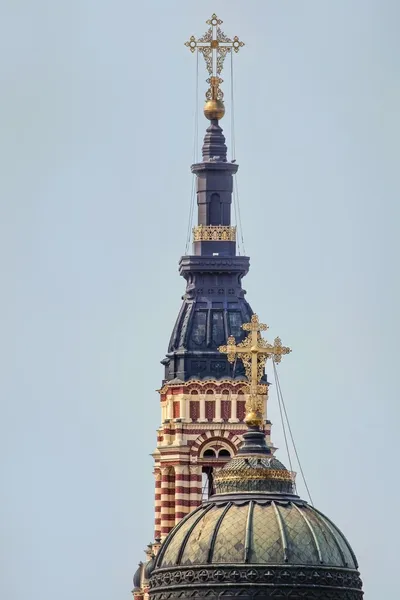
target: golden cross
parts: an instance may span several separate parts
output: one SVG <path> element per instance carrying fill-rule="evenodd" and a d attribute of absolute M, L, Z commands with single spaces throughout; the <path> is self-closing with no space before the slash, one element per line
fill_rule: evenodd
<path fill-rule="evenodd" d="M 229 337 L 226 345 L 221 346 L 217 349 L 222 353 L 227 354 L 228 361 L 232 363 L 238 358 L 243 362 L 247 379 L 249 380 L 250 388 L 250 397 L 245 410 L 253 414 L 251 419 L 246 418 L 246 422 L 251 422 L 259 425 L 262 421 L 263 406 L 258 396 L 261 391 L 260 389 L 259 382 L 263 376 L 266 362 L 269 357 L 276 363 L 279 363 L 283 355 L 290 353 L 291 349 L 282 345 L 281 339 L 277 337 L 272 345 L 263 339 L 260 332 L 268 329 L 267 325 L 260 323 L 257 315 L 253 314 L 250 323 L 246 323 L 242 325 L 243 330 L 250 332 L 243 341 L 237 344 L 233 336 Z"/>
<path fill-rule="evenodd" d="M 210 84 L 210 88 L 207 92 L 206 97 L 208 100 L 215 96 L 215 99 L 222 100 L 223 94 L 219 87 L 223 80 L 219 76 L 223 68 L 224 61 L 228 53 L 231 53 L 232 49 L 237 53 L 244 44 L 236 35 L 232 40 L 221 30 L 220 26 L 223 22 L 214 13 L 206 23 L 209 27 L 206 33 L 201 37 L 197 39 L 192 35 L 185 44 L 193 54 L 196 49 L 203 54 L 210 77 L 206 82 Z"/>

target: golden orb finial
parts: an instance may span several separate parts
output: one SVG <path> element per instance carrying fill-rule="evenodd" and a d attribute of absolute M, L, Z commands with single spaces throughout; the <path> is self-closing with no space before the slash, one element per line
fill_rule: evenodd
<path fill-rule="evenodd" d="M 204 114 L 208 120 L 218 120 L 222 119 L 225 113 L 225 108 L 224 104 L 222 100 L 212 98 L 212 99 L 206 101 L 204 108 Z"/>
<path fill-rule="evenodd" d="M 250 427 L 255 426 L 259 426 L 261 425 L 263 421 L 262 414 L 258 414 L 254 411 L 252 410 L 246 415 L 245 419 L 245 423 Z"/>

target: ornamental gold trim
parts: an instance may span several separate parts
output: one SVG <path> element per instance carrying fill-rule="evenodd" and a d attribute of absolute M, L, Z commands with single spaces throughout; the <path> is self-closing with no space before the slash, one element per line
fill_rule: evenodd
<path fill-rule="evenodd" d="M 223 95 L 218 85 L 222 82 L 219 76 L 223 69 L 225 58 L 234 51 L 236 54 L 245 44 L 240 40 L 238 36 L 231 38 L 226 35 L 221 28 L 223 22 L 215 13 L 205 22 L 209 27 L 205 33 L 197 39 L 193 34 L 185 44 L 193 54 L 197 50 L 205 58 L 206 67 L 211 79 L 215 79 L 206 95 L 208 99 L 215 93 L 215 98 L 222 99 Z M 208 84 L 211 81 L 207 80 Z"/>
<path fill-rule="evenodd" d="M 236 242 L 236 226 L 209 225 L 198 225 L 193 228 L 193 242 L 204 241 L 229 241 Z"/>
<path fill-rule="evenodd" d="M 226 354 L 229 362 L 233 364 L 238 357 L 241 360 L 244 366 L 247 379 L 248 379 L 250 388 L 250 396 L 246 405 L 247 415 L 245 422 L 249 425 L 260 425 L 263 419 L 264 406 L 263 402 L 258 396 L 259 393 L 258 386 L 263 376 L 267 359 L 271 358 L 274 363 L 280 363 L 283 355 L 289 354 L 291 349 L 282 345 L 281 339 L 277 337 L 272 345 L 262 338 L 261 331 L 265 331 L 269 328 L 266 324 L 260 323 L 257 315 L 253 313 L 250 323 L 246 323 L 242 325 L 242 329 L 249 332 L 246 338 L 237 344 L 234 336 L 229 336 L 227 340 L 227 344 L 223 345 L 218 348 L 219 352 Z"/>
<path fill-rule="evenodd" d="M 226 474 L 222 471 L 216 472 L 213 480 L 217 483 L 250 480 L 271 480 L 288 481 L 292 482 L 296 479 L 294 473 L 285 470 L 263 469 L 248 469 L 234 473 Z"/>

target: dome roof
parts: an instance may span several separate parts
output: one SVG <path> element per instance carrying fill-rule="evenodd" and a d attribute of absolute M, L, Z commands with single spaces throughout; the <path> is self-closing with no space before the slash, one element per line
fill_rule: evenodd
<path fill-rule="evenodd" d="M 140 590 L 141 586 L 142 572 L 143 565 L 142 560 L 139 564 L 137 569 L 133 577 L 133 582 L 134 590 Z"/>
<path fill-rule="evenodd" d="M 180 566 L 232 564 L 305 565 L 324 565 L 349 569 L 357 569 L 356 559 L 348 543 L 341 532 L 324 515 L 296 497 L 291 500 L 267 499 L 242 500 L 218 502 L 215 495 L 215 502 L 206 503 L 178 525 L 167 539 L 159 555 L 156 568 L 167 568 Z"/>

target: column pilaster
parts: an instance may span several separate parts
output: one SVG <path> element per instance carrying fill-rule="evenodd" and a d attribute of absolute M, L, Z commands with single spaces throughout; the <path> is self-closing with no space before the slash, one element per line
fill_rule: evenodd
<path fill-rule="evenodd" d="M 215 417 L 214 421 L 219 422 L 221 421 L 221 395 L 219 394 L 217 395 L 215 395 Z"/>
<path fill-rule="evenodd" d="M 231 396 L 231 417 L 229 420 L 229 422 L 235 423 L 239 421 L 237 417 L 237 395 L 235 394 Z"/>
<path fill-rule="evenodd" d="M 161 539 L 164 539 L 174 524 L 175 519 L 174 516 L 174 491 L 173 480 L 174 476 L 172 467 L 162 467 L 161 470 Z"/>
<path fill-rule="evenodd" d="M 175 523 L 178 523 L 190 510 L 190 480 L 189 465 L 179 465 L 175 467 Z"/>
<path fill-rule="evenodd" d="M 186 408 L 187 402 L 185 394 L 180 400 L 180 419 L 181 417 L 182 421 L 185 421 L 187 416 L 186 413 Z"/>
<path fill-rule="evenodd" d="M 205 413 L 205 399 L 203 394 L 200 398 L 199 402 L 200 404 L 200 416 L 199 421 L 202 422 L 206 422 Z"/>
<path fill-rule="evenodd" d="M 155 521 L 154 538 L 157 539 L 161 537 L 161 472 L 159 468 L 155 468 L 154 472 L 155 482 Z"/>
<path fill-rule="evenodd" d="M 194 465 L 190 465 L 189 469 L 190 473 L 190 510 L 192 510 L 201 504 L 202 496 L 202 475 L 201 466 Z"/>

